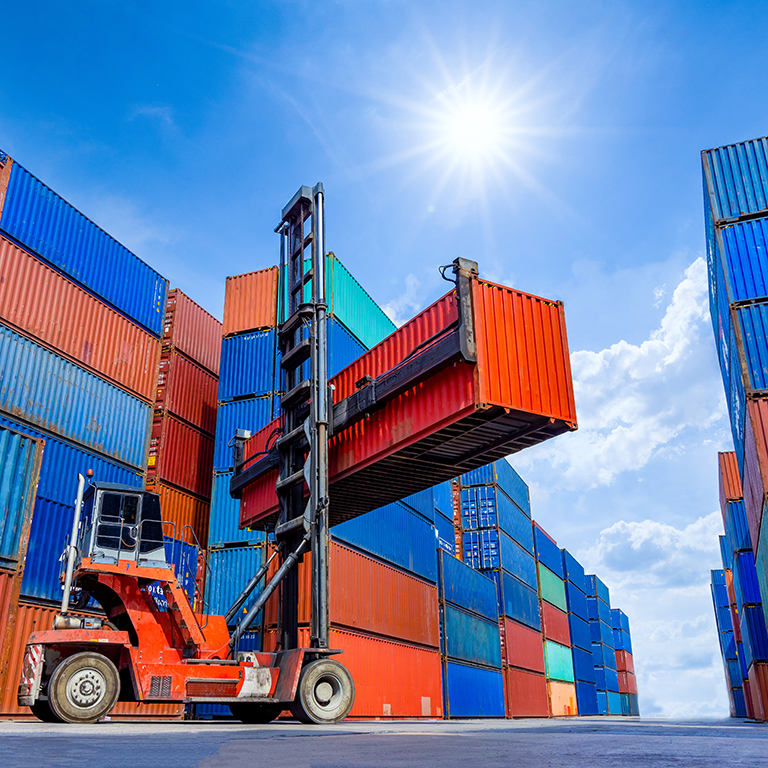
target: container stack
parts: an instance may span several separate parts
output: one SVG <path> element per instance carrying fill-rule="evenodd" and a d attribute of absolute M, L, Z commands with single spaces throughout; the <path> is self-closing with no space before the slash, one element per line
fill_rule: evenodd
<path fill-rule="evenodd" d="M 574 672 L 574 660 L 571 646 L 562 554 L 556 543 L 538 524 L 533 523 L 533 533 L 541 619 L 549 706 L 551 716 L 573 716 L 578 714 Z"/>
<path fill-rule="evenodd" d="M 160 495 L 163 519 L 169 523 L 164 532 L 173 538 L 197 545 L 206 546 L 210 511 L 211 481 L 220 353 L 221 323 L 205 311 L 178 289 L 169 291 L 163 326 L 162 349 L 159 367 L 152 432 L 149 449 L 147 476 L 147 489 Z"/>
<path fill-rule="evenodd" d="M 711 589 L 718 633 L 718 638 L 723 662 L 729 698 L 731 717 L 747 717 L 753 715 L 748 710 L 743 681 L 742 667 L 737 649 L 735 626 L 732 619 L 728 590 L 726 584 L 726 571 L 722 570 L 711 570 Z"/>
<path fill-rule="evenodd" d="M 567 614 L 575 683 L 575 689 L 578 714 L 583 716 L 599 714 L 597 700 L 595 670 L 592 652 L 590 625 L 586 594 L 586 582 L 584 568 L 566 549 L 561 550 L 565 593 L 568 613 Z"/>
<path fill-rule="evenodd" d="M 639 708 L 637 698 L 637 685 L 634 670 L 634 665 L 628 616 L 619 609 L 612 609 L 611 611 L 619 689 L 621 699 L 622 715 L 629 716 L 639 716 Z"/>
<path fill-rule="evenodd" d="M 439 598 L 443 684 L 443 709 L 445 718 L 482 717 L 506 717 L 504 677 L 502 670 L 502 650 L 499 643 L 499 617 L 495 583 L 483 574 L 469 567 L 456 558 L 438 550 Z"/>
<path fill-rule="evenodd" d="M 622 711 L 614 645 L 613 624 L 610 603 L 610 594 L 606 585 L 596 575 L 586 575 L 585 580 L 587 591 L 587 603 L 589 618 L 599 714 L 606 715 L 621 715 Z"/>
<path fill-rule="evenodd" d="M 454 496 L 459 494 L 458 486 L 448 481 L 432 487 L 434 502 L 434 522 L 438 548 L 461 559 L 461 547 L 457 547 L 457 529 L 455 519 L 458 510 L 460 516 L 460 504 L 455 502 Z M 458 528 L 458 538 L 460 543 L 461 535 L 461 524 Z"/>
<path fill-rule="evenodd" d="M 91 469 L 98 480 L 144 487 L 168 281 L 12 159 L 0 152 L 0 354 L 1 368 L 0 425 L 45 442 L 20 589 L 19 607 L 9 637 L 7 679 L 18 679 L 22 647 L 33 625 L 40 630 L 50 626 L 62 595 L 58 560 L 71 526 L 78 474 Z M 180 707 L 163 705 L 131 706 L 120 704 L 114 715 L 181 716 Z M 4 696 L 0 715 L 28 716 L 30 712 L 18 708 L 12 694 Z"/>

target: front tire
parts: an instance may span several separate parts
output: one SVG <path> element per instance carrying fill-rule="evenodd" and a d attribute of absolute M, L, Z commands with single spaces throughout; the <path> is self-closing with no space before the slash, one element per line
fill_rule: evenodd
<path fill-rule="evenodd" d="M 228 704 L 230 711 L 234 718 L 246 724 L 266 724 L 271 722 L 277 718 L 283 710 L 283 706 L 279 705 L 240 702 Z"/>
<path fill-rule="evenodd" d="M 110 660 L 99 654 L 88 652 L 82 652 L 67 658 L 56 667 L 49 682 L 48 691 L 50 709 L 60 720 L 70 723 L 94 723 L 110 712 L 117 701 L 120 691 L 119 672 Z"/>
<path fill-rule="evenodd" d="M 341 722 L 350 712 L 354 702 L 355 694 L 354 682 L 348 670 L 340 663 L 331 659 L 319 659 L 306 665 L 302 670 L 297 689 L 295 700 L 291 706 L 291 713 L 301 722 L 309 724 L 329 724 Z"/>

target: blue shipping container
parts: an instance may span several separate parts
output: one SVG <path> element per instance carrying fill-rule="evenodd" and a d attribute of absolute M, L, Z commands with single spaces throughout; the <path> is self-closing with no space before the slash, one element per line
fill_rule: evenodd
<path fill-rule="evenodd" d="M 768 296 L 768 220 L 759 219 L 724 227 L 715 233 L 715 248 L 719 256 L 724 275 L 724 280 L 728 303 L 741 302 Z"/>
<path fill-rule="evenodd" d="M 591 653 L 592 645 L 590 627 L 589 622 L 573 614 L 569 614 L 568 617 L 570 638 L 573 646 L 583 649 Z"/>
<path fill-rule="evenodd" d="M 398 502 L 390 504 L 332 528 L 331 532 L 334 539 L 341 541 L 409 571 L 435 584 L 437 580 L 437 560 L 434 529 L 431 524 Z"/>
<path fill-rule="evenodd" d="M 602 716 L 603 715 L 609 715 L 607 697 L 607 692 L 598 690 L 597 689 L 596 694 L 598 706 L 598 714 Z"/>
<path fill-rule="evenodd" d="M 430 522 L 434 522 L 435 514 L 435 509 L 432 488 L 429 488 L 411 495 L 400 500 L 404 504 L 414 511 L 421 515 Z"/>
<path fill-rule="evenodd" d="M 446 481 L 437 485 L 432 488 L 435 509 L 437 510 L 445 517 L 453 520 L 453 486 L 451 481 Z"/>
<path fill-rule="evenodd" d="M 24 538 L 28 536 L 30 519 L 32 514 L 43 452 L 43 442 L 1 426 L 0 427 L 0 566 L 14 571 L 23 559 L 25 554 L 22 548 Z"/>
<path fill-rule="evenodd" d="M 107 301 L 126 316 L 145 328 L 157 337 L 161 337 L 168 289 L 168 281 L 14 161 L 0 221 L 0 228 L 65 274 L 73 278 L 93 293 Z"/>
<path fill-rule="evenodd" d="M 746 516 L 744 501 L 726 502 L 726 516 L 725 520 L 726 536 L 730 550 L 733 552 L 741 552 L 753 549 L 752 548 L 748 524 Z"/>
<path fill-rule="evenodd" d="M 731 691 L 734 703 L 735 716 L 741 718 L 748 718 L 748 711 L 746 707 L 746 702 L 744 692 L 742 686 Z"/>
<path fill-rule="evenodd" d="M 737 648 L 735 640 L 735 636 L 733 631 L 722 631 L 718 633 L 720 640 L 721 652 L 724 659 L 737 659 Z"/>
<path fill-rule="evenodd" d="M 205 590 L 207 610 L 211 615 L 224 615 L 240 594 L 245 586 L 261 565 L 263 558 L 263 546 L 259 546 L 227 548 L 209 551 L 208 556 L 209 571 L 206 579 Z M 261 593 L 259 588 L 252 592 L 238 616 L 233 622 L 246 613 Z M 254 631 L 261 621 L 261 612 L 250 626 Z"/>
<path fill-rule="evenodd" d="M 747 373 L 751 392 L 768 390 L 768 302 L 763 302 L 742 307 L 738 307 L 734 311 L 743 346 Z M 736 378 L 732 372 L 732 379 Z"/>
<path fill-rule="evenodd" d="M 469 567 L 456 558 L 438 552 L 439 572 L 439 596 L 440 600 L 449 602 L 466 610 L 481 615 L 494 622 L 498 621 L 498 606 L 496 586 L 495 582 L 483 574 Z"/>
<path fill-rule="evenodd" d="M 612 618 L 611 609 L 600 599 L 593 597 L 586 597 L 589 620 L 599 620 L 612 627 Z"/>
<path fill-rule="evenodd" d="M 463 535 L 464 560 L 470 567 L 481 570 L 502 568 L 533 588 L 537 588 L 537 582 L 535 562 L 533 557 L 517 543 L 504 533 L 494 530 L 467 531 Z"/>
<path fill-rule="evenodd" d="M 565 581 L 564 584 L 568 611 L 585 620 L 589 620 L 589 615 L 587 599 L 586 595 L 569 581 Z"/>
<path fill-rule="evenodd" d="M 260 397 L 268 394 L 272 391 L 275 372 L 276 338 L 274 329 L 242 334 L 226 338 L 222 340 L 218 398 L 220 402 L 242 397 Z"/>
<path fill-rule="evenodd" d="M 622 712 L 621 705 L 621 698 L 619 693 L 610 690 L 606 692 L 608 710 L 608 714 L 612 716 L 620 716 Z"/>
<path fill-rule="evenodd" d="M 737 658 L 732 660 L 725 660 L 725 667 L 727 676 L 729 683 L 729 687 L 737 687 L 742 685 L 741 666 Z"/>
<path fill-rule="evenodd" d="M 768 662 L 768 639 L 762 606 L 749 607 L 745 606 L 740 617 L 740 623 L 745 663 L 748 668 L 755 662 Z"/>
<path fill-rule="evenodd" d="M 730 569 L 732 568 L 732 558 L 733 554 L 727 541 L 727 539 L 724 535 L 719 537 L 721 557 L 724 567 Z"/>
<path fill-rule="evenodd" d="M 744 214 L 760 212 L 768 208 L 768 144 L 765 138 L 758 138 L 701 152 L 706 192 L 705 197 L 711 209 L 710 214 L 715 221 L 736 218 Z"/>
<path fill-rule="evenodd" d="M 261 531 L 239 530 L 239 510 L 240 502 L 230 496 L 229 487 L 233 472 L 219 474 L 215 473 L 213 479 L 208 541 L 208 547 L 219 547 L 237 542 L 254 544 L 265 540 L 265 534 Z"/>
<path fill-rule="evenodd" d="M 472 530 L 498 527 L 532 554 L 534 553 L 531 521 L 503 491 L 492 485 L 461 489 L 462 525 L 464 529 Z"/>
<path fill-rule="evenodd" d="M 571 649 L 573 660 L 574 677 L 576 681 L 594 683 L 596 679 L 595 674 L 594 658 L 590 650 L 586 650 L 573 646 Z M 605 669 L 601 667 L 598 669 Z"/>
<path fill-rule="evenodd" d="M 594 716 L 599 714 L 598 710 L 597 693 L 594 683 L 576 681 L 575 686 L 578 716 Z"/>
<path fill-rule="evenodd" d="M 217 411 L 216 431 L 214 449 L 214 472 L 226 472 L 234 469 L 233 449 L 230 444 L 237 429 L 244 429 L 249 430 L 254 434 L 272 421 L 272 403 L 271 396 L 255 398 L 248 398 L 219 404 Z"/>
<path fill-rule="evenodd" d="M 499 613 L 537 630 L 541 630 L 541 623 L 539 611 L 539 602 L 537 592 L 513 576 L 503 571 L 492 571 L 492 576 L 497 585 L 499 602 Z"/>
<path fill-rule="evenodd" d="M 534 547 L 537 560 L 543 564 L 562 579 L 565 577 L 561 551 L 553 541 L 538 527 L 534 525 Z"/>
<path fill-rule="evenodd" d="M 740 612 L 743 605 L 755 605 L 762 602 L 753 552 L 749 550 L 735 555 L 733 565 L 734 590 L 736 591 Z"/>
<path fill-rule="evenodd" d="M 441 607 L 442 632 L 441 652 L 448 658 L 501 669 L 501 653 L 498 623 L 464 611 L 445 602 Z"/>
<path fill-rule="evenodd" d="M 435 513 L 435 529 L 437 540 L 437 548 L 453 556 L 456 552 L 455 530 L 452 521 L 445 518 L 436 510 Z"/>
<path fill-rule="evenodd" d="M 622 630 L 612 630 L 613 640 L 613 647 L 617 650 L 624 650 L 632 655 L 632 648 L 630 635 Z"/>
<path fill-rule="evenodd" d="M 562 549 L 562 563 L 564 579 L 570 582 L 584 594 L 586 591 L 585 574 L 583 566 L 567 550 Z"/>
<path fill-rule="evenodd" d="M 505 707 L 503 679 L 501 670 L 486 669 L 447 661 L 443 666 L 444 711 L 447 718 L 481 717 L 486 718 L 497 717 L 502 719 L 505 715 Z"/>
<path fill-rule="evenodd" d="M 531 517 L 529 490 L 526 484 L 505 458 L 471 471 L 461 476 L 460 483 L 462 487 L 481 485 L 498 485 L 527 516 Z"/>
<path fill-rule="evenodd" d="M 588 597 L 599 597 L 606 605 L 610 606 L 610 594 L 608 588 L 599 578 L 594 575 L 585 575 L 585 583 L 587 588 L 586 593 Z"/>
<path fill-rule="evenodd" d="M 626 614 L 620 609 L 611 609 L 611 626 L 615 629 L 622 629 L 628 633 L 630 633 L 629 620 Z"/>
<path fill-rule="evenodd" d="M 616 670 L 608 667 L 603 668 L 605 674 L 606 690 L 610 692 L 620 693 L 619 692 L 618 674 Z"/>
<path fill-rule="evenodd" d="M 74 441 L 105 455 L 140 469 L 145 467 L 152 413 L 151 406 L 0 324 L 0 411 Z"/>

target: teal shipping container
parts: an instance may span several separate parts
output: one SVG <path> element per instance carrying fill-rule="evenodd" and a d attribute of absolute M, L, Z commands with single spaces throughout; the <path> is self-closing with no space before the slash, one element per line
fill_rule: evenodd
<path fill-rule="evenodd" d="M 545 639 L 544 644 L 544 651 L 546 671 L 546 678 L 564 682 L 574 682 L 574 675 L 573 660 L 571 648 L 559 644 Z"/>
<path fill-rule="evenodd" d="M 449 604 L 443 604 L 440 609 L 441 627 L 441 651 L 447 658 L 490 667 L 501 668 L 501 651 L 498 622 L 489 620 L 462 610 Z"/>

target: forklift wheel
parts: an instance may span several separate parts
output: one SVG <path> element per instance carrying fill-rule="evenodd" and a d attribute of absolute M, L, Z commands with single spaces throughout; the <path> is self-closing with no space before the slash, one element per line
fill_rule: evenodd
<path fill-rule="evenodd" d="M 51 677 L 48 688 L 49 703 L 52 711 L 60 720 L 70 723 L 94 723 L 109 713 L 117 701 L 120 690 L 119 676 L 113 662 L 98 653 L 82 652 L 67 658 L 56 667 Z"/>
<path fill-rule="evenodd" d="M 290 705 L 292 714 L 303 723 L 330 724 L 342 721 L 349 713 L 354 703 L 355 693 L 354 683 L 348 670 L 340 663 L 331 659 L 320 659 L 307 664 L 302 670 L 294 702 Z"/>
<path fill-rule="evenodd" d="M 231 713 L 234 718 L 246 724 L 266 724 L 276 719 L 284 707 L 280 705 L 240 702 L 228 704 Z"/>
<path fill-rule="evenodd" d="M 40 720 L 47 723 L 61 722 L 57 715 L 55 715 L 51 709 L 48 701 L 39 699 L 33 703 L 30 708 L 33 714 Z"/>

